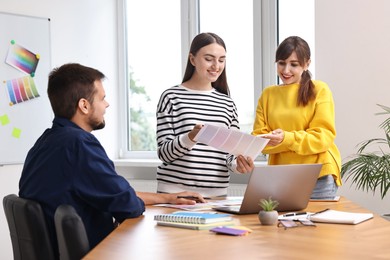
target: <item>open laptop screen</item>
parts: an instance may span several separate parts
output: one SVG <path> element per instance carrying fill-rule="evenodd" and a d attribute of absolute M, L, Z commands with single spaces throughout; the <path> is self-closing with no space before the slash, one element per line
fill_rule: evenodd
<path fill-rule="evenodd" d="M 262 209 L 259 205 L 260 200 L 264 198 L 266 199 L 270 197 L 274 200 L 278 201 L 279 205 L 275 210 L 282 211 L 294 211 L 306 208 L 323 164 L 290 164 L 288 165 L 278 165 L 256 166 L 249 179 L 241 206 L 217 207 L 215 210 L 233 213 L 236 214 L 250 214 L 257 213 Z"/>

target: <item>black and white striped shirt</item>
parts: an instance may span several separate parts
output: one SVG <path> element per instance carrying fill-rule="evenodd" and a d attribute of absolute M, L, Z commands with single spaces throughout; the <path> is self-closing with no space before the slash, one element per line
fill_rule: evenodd
<path fill-rule="evenodd" d="M 185 190 L 198 192 L 205 196 L 220 196 L 227 195 L 227 188 L 229 185 L 230 174 L 229 170 L 234 171 L 231 167 L 233 156 L 205 144 L 192 142 L 188 136 L 188 132 L 192 130 L 195 124 L 209 124 L 221 126 L 234 129 L 239 129 L 239 125 L 237 111 L 236 107 L 232 99 L 226 95 L 219 92 L 214 89 L 209 91 L 198 91 L 189 89 L 180 85 L 168 89 L 163 92 L 160 98 L 157 108 L 157 142 L 158 146 L 157 150 L 159 158 L 163 163 L 157 168 L 158 192 L 174 193 Z"/>

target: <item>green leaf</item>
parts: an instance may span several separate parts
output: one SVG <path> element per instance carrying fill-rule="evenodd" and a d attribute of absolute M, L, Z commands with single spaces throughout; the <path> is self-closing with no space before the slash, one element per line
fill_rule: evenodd
<path fill-rule="evenodd" d="M 276 208 L 279 204 L 279 202 L 275 200 L 271 200 L 273 199 L 270 197 L 267 199 L 261 199 L 259 203 L 259 204 L 263 209 L 265 211 L 272 211 L 276 209 Z"/>

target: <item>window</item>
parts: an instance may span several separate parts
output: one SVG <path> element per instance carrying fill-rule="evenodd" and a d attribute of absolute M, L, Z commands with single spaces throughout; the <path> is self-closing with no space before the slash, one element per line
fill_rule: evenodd
<path fill-rule="evenodd" d="M 226 71 L 231 95 L 238 109 L 241 130 L 249 133 L 251 132 L 254 118 L 254 106 L 252 99 L 254 88 L 261 88 L 261 86 L 254 84 L 254 62 L 253 21 L 253 0 L 237 0 L 233 1 L 219 0 L 201 0 L 199 14 L 200 32 L 213 32 L 219 35 L 225 42 L 227 51 L 226 58 Z M 240 11 L 237 13 L 238 5 Z M 239 19 L 236 18 L 239 14 Z"/>
<path fill-rule="evenodd" d="M 126 146 L 122 145 L 124 151 L 130 151 L 134 154 L 156 150 L 155 126 L 155 111 L 159 96 L 163 90 L 178 83 L 181 77 L 181 45 L 180 0 L 172 1 L 147 0 L 139 1 L 130 0 L 126 2 L 126 46 L 127 51 L 126 60 L 126 80 L 125 84 L 126 88 L 125 100 L 127 113 L 125 122 L 128 123 L 123 127 L 127 130 L 123 137 L 126 141 Z"/>
<path fill-rule="evenodd" d="M 298 1 L 284 0 L 278 0 L 278 36 L 279 42 L 288 37 L 294 35 L 299 36 L 305 40 L 306 40 L 310 47 L 311 51 L 311 59 L 315 61 L 315 17 L 314 18 L 315 11 L 314 0 L 302 0 Z M 309 69 L 312 74 L 314 79 L 315 71 L 315 66 L 314 62 L 312 62 Z"/>
<path fill-rule="evenodd" d="M 276 83 L 276 75 L 274 63 L 274 54 L 277 43 L 277 37 L 276 2 L 265 0 L 172 0 L 168 1 L 154 0 L 121 0 L 124 16 L 123 41 L 123 60 L 121 64 L 122 69 L 123 86 L 121 96 L 121 123 L 121 158 L 156 158 L 155 120 L 155 112 L 158 100 L 162 91 L 181 82 L 187 59 L 189 45 L 193 37 L 200 32 L 215 32 L 224 39 L 227 49 L 227 74 L 231 95 L 237 106 L 238 110 L 241 129 L 246 132 L 251 132 L 257 100 L 263 87 Z M 290 34 L 290 31 L 283 29 L 296 20 L 296 10 L 300 10 L 301 2 L 315 2 L 312 0 L 296 1 L 292 8 L 288 0 L 280 0 L 279 23 L 281 27 L 279 31 L 279 37 Z M 300 25 L 292 28 L 300 28 Z"/>

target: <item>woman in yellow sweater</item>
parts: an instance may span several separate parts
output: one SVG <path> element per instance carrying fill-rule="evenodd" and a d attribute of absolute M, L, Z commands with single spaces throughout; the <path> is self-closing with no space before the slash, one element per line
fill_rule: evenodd
<path fill-rule="evenodd" d="M 308 68 L 310 64 L 310 49 L 306 41 L 296 36 L 292 36 L 285 39 L 278 47 L 276 53 L 277 73 L 284 84 L 266 87 L 258 101 L 255 120 L 252 135 L 266 134 L 263 137 L 271 139 L 262 153 L 269 154 L 268 165 L 323 163 L 320 175 L 312 195 L 312 199 L 327 199 L 336 196 L 337 188 L 342 185 L 340 175 L 341 157 L 338 149 L 334 142 L 336 135 L 333 95 L 326 83 L 312 79 Z"/>

